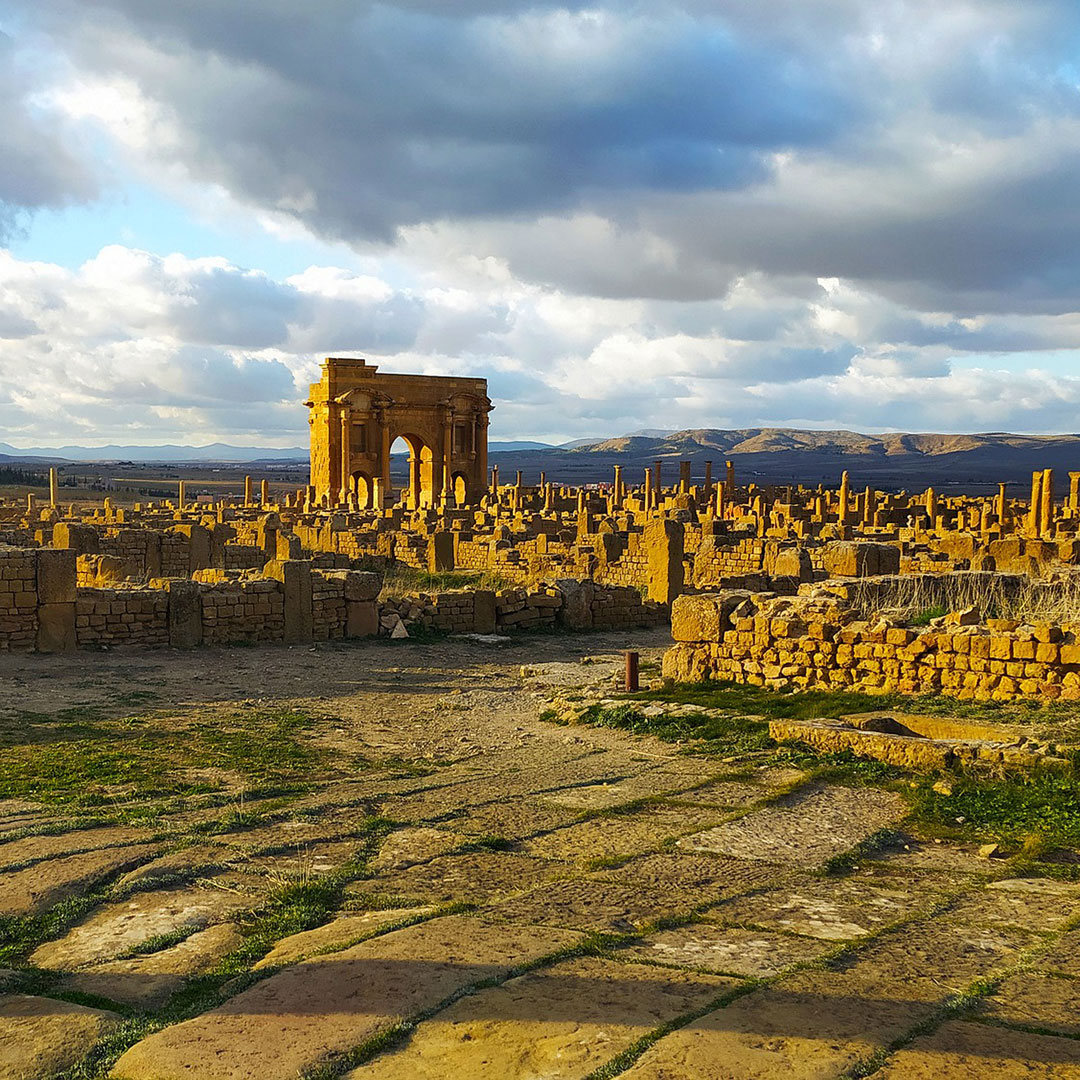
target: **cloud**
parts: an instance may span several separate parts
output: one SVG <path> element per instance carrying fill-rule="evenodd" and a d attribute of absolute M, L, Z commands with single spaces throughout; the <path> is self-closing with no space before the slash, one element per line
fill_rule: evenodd
<path fill-rule="evenodd" d="M 737 280 L 721 300 L 686 302 L 600 299 L 552 291 L 496 273 L 466 289 L 425 282 L 405 287 L 373 274 L 317 265 L 282 280 L 238 267 L 221 257 L 158 256 L 114 244 L 73 271 L 0 253 L 0 421 L 14 443 L 117 441 L 174 442 L 242 441 L 270 445 L 303 445 L 307 438 L 303 401 L 321 356 L 338 351 L 367 356 L 387 372 L 484 375 L 496 404 L 493 437 L 565 438 L 621 434 L 641 427 L 774 426 L 1046 430 L 1075 424 L 1080 379 L 1039 369 L 1017 371 L 980 357 L 979 348 L 1008 341 L 1058 353 L 1080 333 L 1078 319 L 1040 316 L 969 320 L 918 313 L 840 279 L 778 279 L 756 274 Z"/>
<path fill-rule="evenodd" d="M 89 199 L 96 192 L 96 181 L 85 157 L 71 148 L 78 145 L 78 135 L 69 124 L 35 98 L 34 90 L 41 82 L 32 60 L 20 53 L 12 36 L 0 29 L 0 113 L 3 117 L 0 134 L 0 242 L 9 236 L 20 220 L 20 212 L 46 207 L 58 207 L 70 202 Z"/>

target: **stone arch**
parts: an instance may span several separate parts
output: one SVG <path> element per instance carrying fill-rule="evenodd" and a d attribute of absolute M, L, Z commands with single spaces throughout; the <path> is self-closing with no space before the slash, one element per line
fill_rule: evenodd
<path fill-rule="evenodd" d="M 374 502 L 374 493 L 372 477 L 363 471 L 357 470 L 351 476 L 351 490 L 357 501 L 357 506 L 360 510 L 371 508 Z"/>
<path fill-rule="evenodd" d="M 432 448 L 424 437 L 412 431 L 403 431 L 390 434 L 391 454 L 395 445 L 399 440 L 405 443 L 409 451 L 409 465 L 408 480 L 402 492 L 401 500 L 412 509 L 433 505 L 434 465 L 434 454 Z"/>

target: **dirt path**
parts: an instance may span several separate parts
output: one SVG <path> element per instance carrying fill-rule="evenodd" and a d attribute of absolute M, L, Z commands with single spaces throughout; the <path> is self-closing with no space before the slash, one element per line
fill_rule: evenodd
<path fill-rule="evenodd" d="M 71 764 L 62 749 L 133 734 L 143 772 L 125 786 L 111 760 L 107 798 L 71 802 L 54 776 L 48 804 L 25 793 L 0 802 L 0 937 L 10 969 L 0 972 L 0 1075 L 27 1080 L 111 1075 L 125 1080 L 457 1077 L 824 1078 L 885 1067 L 882 1076 L 1080 1077 L 1073 985 L 1080 891 L 1074 884 L 1014 879 L 964 848 L 902 841 L 843 876 L 823 874 L 823 865 L 904 816 L 903 801 L 887 791 L 829 786 L 772 765 L 684 756 L 675 745 L 604 728 L 559 726 L 539 719 L 550 696 L 613 683 L 620 647 L 633 646 L 654 661 L 667 643 L 665 633 L 539 637 L 498 644 L 468 641 L 0 659 L 0 751 Z M 177 792 L 166 787 L 177 768 L 206 783 Z M 265 768 L 261 783 L 241 771 Z"/>

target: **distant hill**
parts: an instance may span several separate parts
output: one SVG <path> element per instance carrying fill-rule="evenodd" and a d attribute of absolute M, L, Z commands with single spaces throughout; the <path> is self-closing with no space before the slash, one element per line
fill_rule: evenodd
<path fill-rule="evenodd" d="M 308 461 L 309 451 L 298 447 L 282 448 L 247 447 L 218 443 L 195 447 L 168 444 L 151 446 L 109 445 L 98 447 L 76 446 L 19 448 L 0 442 L 0 460 L 18 460 L 91 462 L 96 461 L 173 462 L 242 462 L 265 461 Z"/>
<path fill-rule="evenodd" d="M 999 482 L 1012 484 L 1014 494 L 1020 495 L 1034 469 L 1055 468 L 1057 491 L 1068 490 L 1068 470 L 1080 471 L 1080 434 L 1037 436 L 995 432 L 973 434 L 895 433 L 872 435 L 842 430 L 820 431 L 779 428 L 693 429 L 673 432 L 637 433 L 604 440 L 584 440 L 545 452 L 527 452 L 499 457 L 504 469 L 523 469 L 527 483 L 542 469 L 552 482 L 585 483 L 611 480 L 613 464 L 622 464 L 627 482 L 639 484 L 644 469 L 657 459 L 668 463 L 667 480 L 674 479 L 677 461 L 690 460 L 694 479 L 702 479 L 706 460 L 713 461 L 713 475 L 720 475 L 728 458 L 733 461 L 739 481 L 763 484 L 838 484 L 841 472 L 847 470 L 854 485 L 871 484 L 883 489 L 920 489 L 926 486 L 986 492 Z"/>

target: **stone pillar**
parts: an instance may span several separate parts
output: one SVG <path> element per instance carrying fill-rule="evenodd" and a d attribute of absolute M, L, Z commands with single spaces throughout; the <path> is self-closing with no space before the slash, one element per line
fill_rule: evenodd
<path fill-rule="evenodd" d="M 539 478 L 539 486 L 542 490 L 546 485 L 546 471 L 541 470 Z"/>
<path fill-rule="evenodd" d="M 867 486 L 864 493 L 863 500 L 863 509 L 862 520 L 864 525 L 868 526 L 873 524 L 876 507 L 876 493 L 872 487 Z"/>
<path fill-rule="evenodd" d="M 269 483 L 267 479 L 262 479 L 260 486 L 260 499 L 262 507 L 266 507 L 270 504 Z"/>
<path fill-rule="evenodd" d="M 410 503 L 412 510 L 420 509 L 421 491 L 421 463 L 419 455 L 410 445 L 409 468 L 409 481 Z"/>
<path fill-rule="evenodd" d="M 704 464 L 705 468 L 704 495 L 706 502 L 710 501 L 712 496 L 712 460 L 706 460 Z"/>
<path fill-rule="evenodd" d="M 50 504 L 54 509 L 58 504 L 58 475 L 56 467 L 51 467 L 49 471 L 50 500 Z"/>
<path fill-rule="evenodd" d="M 658 459 L 653 462 L 654 474 L 653 487 L 655 503 L 658 508 L 661 505 L 663 497 L 662 478 L 662 461 Z"/>
<path fill-rule="evenodd" d="M 26 510 L 28 516 L 32 516 L 35 511 L 35 494 L 31 492 L 27 494 Z"/>
<path fill-rule="evenodd" d="M 1050 467 L 1043 471 L 1041 495 L 1040 526 L 1040 534 L 1048 538 L 1052 535 L 1054 527 L 1053 478 L 1053 471 Z"/>
<path fill-rule="evenodd" d="M 439 531 L 431 534 L 429 538 L 427 555 L 428 569 L 431 573 L 451 571 L 455 569 L 454 536 L 451 532 Z"/>
<path fill-rule="evenodd" d="M 491 487 L 497 497 L 499 484 L 499 467 L 497 463 L 491 467 Z"/>
<path fill-rule="evenodd" d="M 929 487 L 925 494 L 925 505 L 926 513 L 929 519 L 929 527 L 934 528 L 938 515 L 938 506 L 936 493 L 933 487 Z"/>
<path fill-rule="evenodd" d="M 307 560 L 280 561 L 274 560 L 267 563 L 264 569 L 264 576 L 282 582 L 284 598 L 284 643 L 295 644 L 310 642 L 313 634 L 311 561 Z"/>
<path fill-rule="evenodd" d="M 1041 533 L 1041 494 L 1043 474 L 1040 470 L 1032 474 L 1032 480 L 1030 500 L 1027 524 L 1027 532 L 1030 537 L 1038 537 Z"/>
<path fill-rule="evenodd" d="M 371 500 L 369 508 L 381 513 L 385 509 L 387 502 L 387 489 L 383 477 L 373 477 L 371 484 Z"/>
<path fill-rule="evenodd" d="M 198 582 L 187 579 L 175 578 L 167 580 L 166 587 L 168 594 L 167 622 L 170 647 L 176 648 L 192 648 L 201 645 L 203 641 L 203 621 L 201 588 Z"/>
<path fill-rule="evenodd" d="M 995 503 L 995 511 L 999 525 L 1004 526 L 1006 522 L 1007 505 L 1006 498 L 1006 483 L 999 483 L 998 488 L 998 493 Z M 1079 478 L 1080 474 L 1076 474 Z"/>
<path fill-rule="evenodd" d="M 680 472 L 679 491 L 680 495 L 685 495 L 689 493 L 691 478 L 691 462 L 687 461 L 680 461 Z"/>
<path fill-rule="evenodd" d="M 387 410 L 384 408 L 379 410 L 378 417 L 380 429 L 381 481 L 381 497 L 384 506 L 390 496 L 391 487 L 390 462 L 391 441 L 390 436 L 390 420 Z M 433 469 L 434 467 L 434 447 L 433 449 Z M 377 508 L 382 510 L 382 504 Z"/>
<path fill-rule="evenodd" d="M 1069 506 L 1072 511 L 1080 510 L 1080 472 L 1069 472 L 1070 483 Z"/>
<path fill-rule="evenodd" d="M 623 501 L 623 492 L 622 469 L 621 465 L 615 464 L 614 469 L 613 494 L 613 505 L 617 508 L 621 508 Z"/>
<path fill-rule="evenodd" d="M 475 475 L 479 477 L 481 483 L 486 483 L 488 475 L 488 456 L 487 439 L 489 420 L 486 411 L 480 410 L 476 415 L 478 442 L 476 453 Z M 477 492 L 475 497 L 479 498 L 484 492 Z"/>
<path fill-rule="evenodd" d="M 735 471 L 733 462 L 729 460 L 725 463 L 726 474 L 725 479 L 725 488 L 727 497 L 730 499 L 734 497 L 735 489 Z"/>
<path fill-rule="evenodd" d="M 338 501 L 346 505 L 351 486 L 351 409 L 346 405 L 342 405 L 340 415 L 340 476 Z"/>
<path fill-rule="evenodd" d="M 36 554 L 37 625 L 36 651 L 52 653 L 71 651 L 77 647 L 76 624 L 76 552 L 72 549 L 41 549 Z"/>
<path fill-rule="evenodd" d="M 837 516 L 839 525 L 846 525 L 847 521 L 849 500 L 849 475 L 846 470 L 842 472 L 841 483 L 839 491 Z"/>
<path fill-rule="evenodd" d="M 652 484 L 652 471 L 646 468 L 644 476 L 644 484 L 643 495 L 644 509 L 647 511 L 651 509 L 653 505 Z"/>
<path fill-rule="evenodd" d="M 251 476 L 245 476 L 244 483 L 244 505 L 248 506 L 252 505 L 252 480 Z"/>
<path fill-rule="evenodd" d="M 715 488 L 715 515 L 717 519 L 723 519 L 726 513 L 725 496 L 725 486 L 722 484 L 717 484 Z"/>
<path fill-rule="evenodd" d="M 679 521 L 658 518 L 647 522 L 642 536 L 648 562 L 649 599 L 668 605 L 681 593 L 684 583 L 683 553 L 684 545 L 684 525 Z"/>
<path fill-rule="evenodd" d="M 178 509 L 183 510 L 186 503 L 186 483 L 183 479 L 178 482 Z"/>
<path fill-rule="evenodd" d="M 443 423 L 443 444 L 441 468 L 441 503 L 445 506 L 451 505 L 453 500 L 452 457 L 453 444 L 454 410 L 447 408 Z"/>

